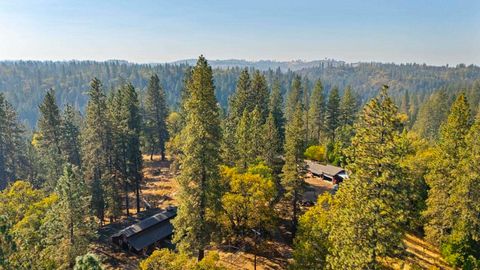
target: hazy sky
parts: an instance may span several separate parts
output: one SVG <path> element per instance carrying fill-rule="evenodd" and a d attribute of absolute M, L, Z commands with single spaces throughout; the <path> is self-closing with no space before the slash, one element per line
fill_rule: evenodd
<path fill-rule="evenodd" d="M 359 61 L 406 62 L 426 63 L 438 65 L 464 63 L 480 64 L 480 0 L 414 0 L 302 1 L 298 0 L 282 1 L 241 0 L 233 1 L 189 1 L 95 0 L 72 1 L 36 0 L 0 0 L 0 59 L 59 60 L 96 60 L 121 59 L 136 62 L 163 62 L 196 57 L 203 53 L 208 59 L 287 60 L 299 59 L 308 60 L 331 58 L 353 62 Z"/>

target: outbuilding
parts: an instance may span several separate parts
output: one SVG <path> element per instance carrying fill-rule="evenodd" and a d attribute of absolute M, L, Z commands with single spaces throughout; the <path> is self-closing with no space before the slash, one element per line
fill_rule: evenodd
<path fill-rule="evenodd" d="M 327 164 L 328 165 L 324 165 L 310 160 L 306 160 L 307 168 L 307 170 L 315 176 L 321 177 L 322 179 L 330 181 L 334 184 L 336 184 L 341 183 L 344 179 L 348 178 L 348 176 L 346 172 L 343 168 Z"/>
<path fill-rule="evenodd" d="M 176 216 L 177 211 L 177 207 L 168 207 L 166 210 L 144 219 L 139 222 L 127 227 L 115 234 L 111 238 L 113 243 L 127 250 L 133 251 L 137 253 L 142 253 L 147 254 L 155 248 L 158 247 L 168 247 L 174 230 L 171 220 Z"/>

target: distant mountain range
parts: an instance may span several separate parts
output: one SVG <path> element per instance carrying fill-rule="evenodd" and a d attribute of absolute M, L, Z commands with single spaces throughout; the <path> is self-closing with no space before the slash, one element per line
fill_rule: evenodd
<path fill-rule="evenodd" d="M 292 71 L 296 71 L 301 70 L 306 68 L 321 67 L 336 67 L 348 65 L 352 65 L 345 62 L 331 59 L 308 61 L 297 60 L 291 61 L 279 61 L 267 60 L 251 61 L 235 59 L 229 59 L 227 60 L 209 60 L 209 64 L 214 68 L 219 68 L 223 69 L 235 67 L 250 67 L 264 71 L 270 69 L 275 70 L 279 68 L 283 71 L 291 70 Z M 197 59 L 186 59 L 172 62 L 170 64 L 182 64 L 195 65 Z"/>

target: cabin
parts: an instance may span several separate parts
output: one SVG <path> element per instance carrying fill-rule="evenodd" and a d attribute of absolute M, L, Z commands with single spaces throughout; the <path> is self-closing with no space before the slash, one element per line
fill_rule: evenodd
<path fill-rule="evenodd" d="M 331 181 L 334 185 L 343 182 L 344 179 L 348 178 L 348 176 L 346 172 L 343 168 L 331 165 L 324 165 L 314 161 L 308 160 L 306 160 L 307 168 L 307 170 L 315 176 L 320 177 L 325 180 Z"/>
<path fill-rule="evenodd" d="M 148 254 L 156 248 L 159 247 L 171 247 L 171 242 L 170 242 L 174 229 L 171 221 L 177 214 L 177 207 L 168 207 L 166 210 L 144 219 L 139 222 L 125 228 L 110 237 L 113 243 L 126 250 L 141 254 Z"/>

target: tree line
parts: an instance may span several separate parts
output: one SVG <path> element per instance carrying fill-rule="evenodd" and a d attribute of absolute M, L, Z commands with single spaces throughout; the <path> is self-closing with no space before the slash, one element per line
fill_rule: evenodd
<path fill-rule="evenodd" d="M 186 64 L 136 64 L 123 61 L 108 61 L 104 62 L 84 61 L 46 62 L 32 61 L 0 61 L 0 90 L 16 109 L 21 119 L 30 128 L 34 128 L 39 116 L 37 107 L 42 101 L 46 89 L 56 89 L 56 98 L 60 107 L 70 104 L 84 113 L 89 98 L 85 92 L 92 78 L 96 77 L 103 82 L 106 92 L 119 87 L 126 82 L 131 82 L 142 97 L 146 92 L 151 74 L 157 74 L 165 91 L 167 103 L 171 109 L 177 109 L 181 101 L 181 93 L 184 86 L 184 77 L 190 67 Z M 362 104 L 376 95 L 382 84 L 388 84 L 391 89 L 390 94 L 398 105 L 408 91 L 410 109 L 413 113 L 410 121 L 415 122 L 415 114 L 432 92 L 440 88 L 453 86 L 456 90 L 470 85 L 480 75 L 480 67 L 460 65 L 453 67 L 439 67 L 415 64 L 400 64 L 362 63 L 346 65 L 320 65 L 295 71 L 281 70 L 272 63 L 261 71 L 270 85 L 278 78 L 283 95 L 287 92 L 296 74 L 307 78 L 311 83 L 321 78 L 325 90 L 329 92 L 334 86 L 338 86 L 341 91 L 350 85 L 360 97 Z M 235 67 L 213 69 L 216 97 L 224 111 L 228 106 L 228 100 L 235 90 L 237 79 L 243 68 Z M 252 73 L 255 66 L 248 68 Z"/>

